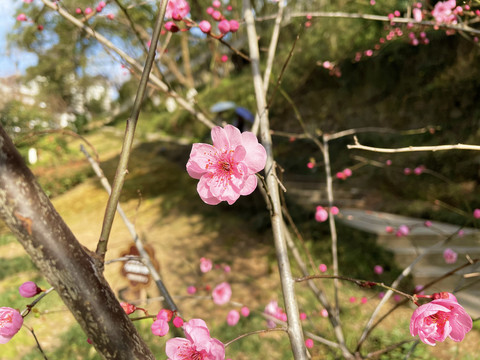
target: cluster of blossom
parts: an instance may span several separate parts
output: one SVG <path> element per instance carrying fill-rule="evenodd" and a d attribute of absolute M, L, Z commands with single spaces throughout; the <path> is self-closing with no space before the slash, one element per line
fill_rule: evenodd
<path fill-rule="evenodd" d="M 345 180 L 349 177 L 352 176 L 352 170 L 348 168 L 345 168 L 343 171 L 339 172 L 336 173 L 336 178 L 338 179 Z"/>
<path fill-rule="evenodd" d="M 412 315 L 410 323 L 410 332 L 412 336 L 418 335 L 421 341 L 429 345 L 435 346 L 437 342 L 442 342 L 448 337 L 457 342 L 462 341 L 467 333 L 472 329 L 473 323 L 471 318 L 459 303 L 454 295 L 446 292 L 434 294 L 430 296 L 422 295 L 417 295 L 418 297 L 427 298 L 431 298 L 434 300 L 418 307 Z"/>
<path fill-rule="evenodd" d="M 85 10 L 80 9 L 79 7 L 75 9 L 76 14 L 80 14 L 89 15 L 95 12 L 94 11 L 91 7 L 86 7 Z M 106 2 L 104 1 L 100 1 L 95 8 L 96 13 L 98 13 L 102 12 L 106 5 Z M 106 16 L 109 17 L 107 18 L 113 19 L 113 14 L 110 14 Z"/>
<path fill-rule="evenodd" d="M 326 208 L 321 206 L 317 206 L 316 209 L 315 216 L 315 220 L 318 222 L 325 222 L 328 218 L 328 208 Z M 333 205 L 330 209 L 330 213 L 333 215 L 337 215 L 339 212 L 339 211 L 338 207 L 334 206 Z"/>
<path fill-rule="evenodd" d="M 158 313 L 155 320 L 151 326 L 151 330 L 154 335 L 162 337 L 166 335 L 169 331 L 169 323 L 173 318 L 172 324 L 177 328 L 183 327 L 184 323 L 182 318 L 176 315 L 176 312 L 166 309 L 161 309 Z"/>
<path fill-rule="evenodd" d="M 444 259 L 447 264 L 454 264 L 457 260 L 458 255 L 455 251 L 450 248 L 446 248 L 443 253 L 443 255 Z"/>
<path fill-rule="evenodd" d="M 226 19 L 220 10 L 222 3 L 218 0 L 214 0 L 211 6 L 206 9 L 206 13 L 211 16 L 214 21 L 218 22 L 218 29 L 221 34 L 224 35 L 230 32 L 234 33 L 239 30 L 239 25 L 238 21 L 232 19 L 230 20 Z M 199 28 L 205 33 L 210 33 L 211 29 L 211 25 L 209 21 L 203 19 L 199 24 Z M 227 5 L 226 10 L 231 12 L 233 9 L 231 5 Z"/>
<path fill-rule="evenodd" d="M 227 201 L 231 205 L 242 195 L 249 195 L 254 191 L 257 185 L 256 173 L 264 169 L 267 157 L 265 148 L 259 143 L 257 137 L 251 132 L 241 132 L 231 124 L 224 127 L 214 127 L 211 131 L 213 145 L 198 143 L 193 144 L 189 159 L 186 166 L 187 172 L 191 177 L 199 180 L 197 191 L 204 202 L 210 205 L 216 205 L 223 201 Z"/>
<path fill-rule="evenodd" d="M 240 310 L 240 312 L 234 309 L 230 310 L 228 314 L 227 315 L 227 324 L 230 326 L 234 326 L 238 323 L 240 318 L 240 314 L 244 317 L 248 317 L 250 314 L 250 309 L 246 306 L 242 306 Z"/>
<path fill-rule="evenodd" d="M 10 341 L 14 335 L 16 335 L 22 326 L 23 324 L 23 317 L 18 310 L 8 307 L 0 307 L 0 344 L 4 344 Z M 22 297 L 29 298 L 33 297 L 44 291 L 34 282 L 29 281 L 22 284 L 19 288 L 19 293 Z"/>
<path fill-rule="evenodd" d="M 391 226 L 386 226 L 385 231 L 388 233 L 396 233 L 394 234 L 398 237 L 406 236 L 409 235 L 410 231 L 410 228 L 406 225 L 400 225 L 395 231 L 395 228 Z"/>

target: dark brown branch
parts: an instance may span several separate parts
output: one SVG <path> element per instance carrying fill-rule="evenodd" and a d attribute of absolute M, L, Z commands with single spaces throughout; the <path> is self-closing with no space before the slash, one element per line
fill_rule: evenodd
<path fill-rule="evenodd" d="M 0 217 L 15 235 L 46 279 L 57 291 L 99 353 L 106 359 L 154 359 L 153 355 L 141 338 L 130 320 L 126 315 L 98 267 L 100 263 L 88 250 L 81 245 L 56 211 L 48 198 L 42 190 L 4 130 L 0 126 Z"/>

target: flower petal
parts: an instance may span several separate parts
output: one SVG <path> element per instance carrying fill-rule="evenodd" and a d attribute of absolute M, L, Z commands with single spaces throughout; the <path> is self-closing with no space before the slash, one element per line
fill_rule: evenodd
<path fill-rule="evenodd" d="M 193 144 L 189 160 L 187 163 L 186 168 L 188 173 L 192 178 L 199 179 L 204 173 L 209 171 L 210 166 L 215 163 L 218 155 L 218 150 L 211 145 L 200 143 L 196 143 L 198 144 Z"/>
<path fill-rule="evenodd" d="M 245 148 L 247 155 L 244 161 L 250 169 L 254 172 L 258 172 L 264 169 L 266 161 L 267 156 L 265 148 L 259 143 L 257 137 L 253 133 L 249 132 L 243 132 L 242 135 L 242 144 Z"/>
<path fill-rule="evenodd" d="M 226 152 L 231 149 L 230 148 L 230 142 L 226 132 L 222 127 L 219 126 L 215 127 L 211 130 L 211 135 L 213 143 L 213 146 L 221 152 Z"/>

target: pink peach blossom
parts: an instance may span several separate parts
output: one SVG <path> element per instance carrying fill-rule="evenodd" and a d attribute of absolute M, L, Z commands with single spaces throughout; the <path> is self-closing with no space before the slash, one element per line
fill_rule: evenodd
<path fill-rule="evenodd" d="M 351 303 L 355 303 L 356 301 L 356 297 L 352 296 L 349 298 L 349 302 Z"/>
<path fill-rule="evenodd" d="M 229 302 L 232 294 L 232 291 L 230 285 L 226 282 L 222 282 L 221 284 L 217 285 L 214 289 L 212 293 L 213 300 L 215 304 L 220 305 L 227 304 L 225 303 Z"/>
<path fill-rule="evenodd" d="M 167 340 L 166 345 L 166 355 L 171 360 L 199 359 L 210 360 L 225 360 L 225 346 L 218 339 L 212 338 L 205 322 L 200 319 L 192 319 L 183 325 L 186 338 L 175 338 Z"/>
<path fill-rule="evenodd" d="M 212 3 L 212 6 L 215 8 L 220 8 L 221 4 L 222 3 L 218 0 L 214 0 Z"/>
<path fill-rule="evenodd" d="M 214 10 L 211 14 L 212 18 L 216 21 L 220 21 L 222 19 L 222 15 L 220 11 L 216 10 Z"/>
<path fill-rule="evenodd" d="M 384 270 L 382 266 L 380 265 L 375 265 L 374 268 L 374 273 L 379 275 L 383 273 Z"/>
<path fill-rule="evenodd" d="M 19 288 L 19 292 L 22 297 L 29 298 L 34 296 L 43 291 L 39 288 L 35 282 L 29 281 L 28 282 L 24 282 Z"/>
<path fill-rule="evenodd" d="M 328 311 L 326 309 L 322 309 L 320 313 L 322 317 L 328 317 Z"/>
<path fill-rule="evenodd" d="M 177 328 L 179 328 L 183 326 L 184 322 L 182 318 L 178 316 L 176 316 L 173 320 L 173 325 Z"/>
<path fill-rule="evenodd" d="M 231 205 L 242 195 L 249 195 L 255 190 L 257 183 L 256 173 L 262 170 L 265 166 L 267 155 L 264 147 L 258 143 L 257 137 L 251 132 L 240 132 L 236 127 L 226 124 L 225 128 L 217 127 L 213 128 L 211 132 L 214 146 L 200 143 L 193 144 L 189 160 L 186 166 L 188 174 L 192 177 L 200 180 L 197 186 L 197 190 L 202 200 L 206 203 L 212 205 L 218 204 L 222 201 L 226 201 Z"/>
<path fill-rule="evenodd" d="M 452 24 L 456 24 L 457 20 L 456 16 L 453 12 L 453 10 L 456 6 L 456 0 L 449 0 L 442 2 L 441 1 L 436 3 L 434 8 L 432 11 L 432 15 L 437 23 Z"/>
<path fill-rule="evenodd" d="M 308 348 L 313 348 L 314 343 L 312 339 L 309 338 L 305 340 L 305 346 Z"/>
<path fill-rule="evenodd" d="M 200 260 L 200 270 L 202 273 L 206 273 L 212 270 L 212 265 L 213 265 L 211 260 L 203 257 Z"/>
<path fill-rule="evenodd" d="M 86 15 L 90 14 L 94 11 L 89 7 L 87 7 L 84 12 L 85 12 Z"/>
<path fill-rule="evenodd" d="M 191 295 L 195 294 L 197 290 L 195 286 L 188 286 L 187 289 L 187 293 Z"/>
<path fill-rule="evenodd" d="M 240 315 L 238 311 L 236 310 L 232 310 L 228 313 L 227 318 L 227 324 L 230 326 L 235 326 L 238 322 L 240 318 Z"/>
<path fill-rule="evenodd" d="M 466 333 L 470 331 L 473 325 L 471 317 L 467 314 L 463 307 L 456 301 L 454 296 L 453 297 L 443 298 L 434 300 L 417 308 L 412 315 L 410 325 L 410 332 L 412 336 L 419 335 L 420 340 L 426 344 L 435 346 L 437 341 L 442 342 L 448 337 L 457 342 L 462 341 Z"/>
<path fill-rule="evenodd" d="M 417 8 L 415 8 L 412 10 L 413 16 L 413 18 L 418 22 L 422 21 L 423 17 L 421 9 Z"/>
<path fill-rule="evenodd" d="M 224 54 L 224 55 L 221 56 L 221 62 L 225 63 L 226 62 L 228 61 L 228 56 Z"/>
<path fill-rule="evenodd" d="M 17 21 L 27 21 L 27 17 L 24 13 L 20 13 L 16 18 Z"/>
<path fill-rule="evenodd" d="M 4 344 L 10 341 L 13 336 L 19 331 L 22 326 L 23 322 L 23 318 L 20 313 L 16 310 L 12 308 L 8 307 L 0 307 L 0 344 Z"/>
<path fill-rule="evenodd" d="M 125 302 L 120 302 L 120 304 L 123 309 L 127 315 L 129 315 L 136 311 L 136 309 L 137 309 L 135 305 Z"/>
<path fill-rule="evenodd" d="M 443 255 L 444 259 L 447 264 L 454 264 L 457 260 L 458 255 L 455 251 L 450 248 L 446 248 L 443 253 Z"/>
<path fill-rule="evenodd" d="M 162 337 L 166 335 L 168 333 L 169 329 L 168 321 L 164 319 L 156 319 L 151 326 L 151 330 L 154 335 Z"/>
<path fill-rule="evenodd" d="M 174 33 L 178 32 L 180 30 L 178 26 L 172 21 L 167 21 L 164 26 L 166 30 L 171 32 Z"/>
<path fill-rule="evenodd" d="M 368 300 L 367 297 L 366 298 L 365 296 L 361 298 L 361 303 L 363 304 L 367 303 Z"/>
<path fill-rule="evenodd" d="M 173 311 L 168 309 L 161 309 L 157 314 L 156 319 L 158 320 L 162 319 L 168 322 L 172 319 L 173 315 Z"/>
<path fill-rule="evenodd" d="M 187 1 L 183 0 L 169 0 L 166 11 L 165 16 L 168 19 L 180 20 L 186 16 L 190 11 L 190 7 Z"/>
<path fill-rule="evenodd" d="M 338 215 L 339 213 L 339 208 L 335 206 L 332 206 L 330 209 L 331 214 L 334 215 Z"/>

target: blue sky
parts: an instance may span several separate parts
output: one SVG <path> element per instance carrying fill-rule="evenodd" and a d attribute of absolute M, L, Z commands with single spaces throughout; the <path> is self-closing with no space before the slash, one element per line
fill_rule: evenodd
<path fill-rule="evenodd" d="M 6 37 L 8 33 L 13 27 L 16 21 L 15 16 L 16 8 L 23 2 L 20 0 L 0 0 L 0 14 L 2 14 L 2 21 L 0 21 L 0 77 L 4 77 L 12 75 L 18 72 L 23 73 L 25 69 L 29 66 L 36 64 L 36 55 L 25 53 L 13 48 L 7 50 L 7 44 Z"/>

